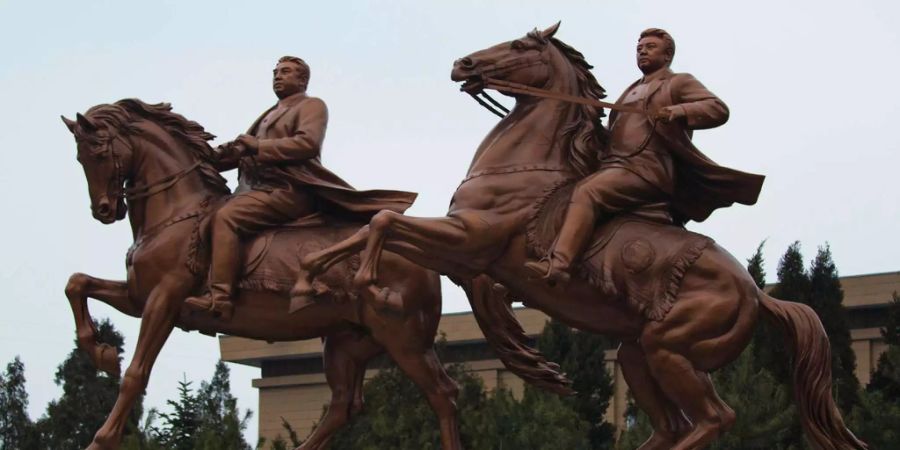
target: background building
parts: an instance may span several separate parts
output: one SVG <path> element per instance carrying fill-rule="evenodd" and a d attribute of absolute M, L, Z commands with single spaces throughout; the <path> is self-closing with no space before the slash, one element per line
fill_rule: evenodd
<path fill-rule="evenodd" d="M 220 341 L 221 358 L 227 361 L 261 368 L 261 377 L 252 383 L 259 391 L 258 420 L 260 436 L 269 439 L 283 433 L 281 418 L 287 420 L 298 432 L 300 436 L 306 436 L 321 414 L 331 395 L 322 372 L 321 343 L 318 339 L 304 341 L 271 343 L 227 336 L 221 336 Z M 894 292 L 900 292 L 900 271 L 887 273 L 842 277 L 840 281 L 844 291 L 844 306 L 848 309 L 853 349 L 856 355 L 856 374 L 862 386 L 867 384 L 881 354 L 886 348 L 879 331 L 884 322 L 885 312 Z M 505 369 L 488 346 L 472 314 L 466 313 L 444 314 L 441 320 L 439 332 L 446 336 L 448 348 L 443 359 L 443 363 L 464 362 L 472 372 L 480 376 L 488 390 L 504 387 L 519 395 L 523 389 L 523 381 Z M 607 368 L 615 383 L 614 395 L 606 414 L 607 421 L 621 428 L 627 400 L 627 387 L 615 359 L 615 349 L 606 351 Z M 540 334 L 548 317 L 539 311 L 526 308 L 518 308 L 515 313 L 527 334 L 534 337 Z M 370 369 L 365 376 L 371 378 L 378 369 Z"/>

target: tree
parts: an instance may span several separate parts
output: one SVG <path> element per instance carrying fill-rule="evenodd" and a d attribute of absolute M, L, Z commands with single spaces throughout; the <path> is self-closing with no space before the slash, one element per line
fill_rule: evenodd
<path fill-rule="evenodd" d="M 243 433 L 252 414 L 248 409 L 242 417 L 237 407 L 237 400 L 230 391 L 230 370 L 224 362 L 219 361 L 216 366 L 214 374 L 210 381 L 202 383 L 196 399 L 198 404 L 199 422 L 195 450 L 250 450 L 249 445 L 243 440 Z"/>
<path fill-rule="evenodd" d="M 885 327 L 880 331 L 888 348 L 880 357 L 866 390 L 870 392 L 881 392 L 886 399 L 900 399 L 900 297 L 895 291 L 892 301 L 889 305 Z"/>
<path fill-rule="evenodd" d="M 609 406 L 613 390 L 612 380 L 606 368 L 606 351 L 615 347 L 612 341 L 603 336 L 574 330 L 554 319 L 546 324 L 538 341 L 538 348 L 549 360 L 557 362 L 573 383 L 573 388 L 576 392 L 575 396 L 564 400 L 585 421 L 590 425 L 588 436 L 592 449 L 596 450 L 613 448 L 615 429 L 613 425 L 605 421 L 605 413 Z"/>
<path fill-rule="evenodd" d="M 28 396 L 25 386 L 24 364 L 17 355 L 7 366 L 4 374 L 0 375 L 0 450 L 15 450 L 34 449 L 38 445 L 35 427 L 27 413 L 28 401 Z"/>
<path fill-rule="evenodd" d="M 167 404 L 172 408 L 171 412 L 158 414 L 164 424 L 156 433 L 155 440 L 166 448 L 173 450 L 193 450 L 197 433 L 200 427 L 200 420 L 199 405 L 196 396 L 192 394 L 189 382 L 185 379 L 179 382 L 179 400 L 168 400 Z"/>
<path fill-rule="evenodd" d="M 502 388 L 488 393 L 479 377 L 468 372 L 464 365 L 454 364 L 447 367 L 448 374 L 459 383 L 460 393 L 457 403 L 461 422 L 460 431 L 464 448 L 479 450 L 514 449 L 525 448 L 539 450 L 590 450 L 587 438 L 589 426 L 562 400 L 552 395 L 526 388 L 522 399 L 518 400 L 508 391 Z M 379 450 L 389 448 L 393 450 L 440 450 L 440 437 L 436 417 L 416 386 L 397 367 L 392 364 L 383 369 L 364 386 L 365 408 L 349 425 L 338 432 L 330 446 L 331 450 Z M 444 344 L 440 341 L 436 346 L 440 354 Z"/>
<path fill-rule="evenodd" d="M 90 444 L 96 431 L 102 426 L 118 395 L 119 387 L 119 380 L 101 373 L 94 367 L 88 355 L 78 349 L 76 341 L 76 347 L 58 368 L 55 377 L 55 383 L 63 388 L 63 395 L 58 399 L 49 403 L 44 415 L 38 422 L 37 426 L 42 445 L 55 450 L 82 450 Z M 98 342 L 105 343 L 115 348 L 121 354 L 124 343 L 123 337 L 107 319 L 96 325 Z M 125 431 L 126 435 L 136 432 L 142 412 L 142 398 L 137 400 L 136 405 L 128 417 Z"/>
<path fill-rule="evenodd" d="M 766 273 L 764 269 L 764 265 L 765 261 L 762 254 L 763 249 L 766 241 L 765 240 L 760 243 L 752 257 L 747 260 L 747 269 L 759 289 L 765 289 L 766 281 Z"/>
<path fill-rule="evenodd" d="M 844 295 L 839 279 L 838 272 L 832 258 L 830 247 L 826 243 L 825 247 L 820 247 L 810 269 L 810 290 L 807 303 L 817 312 L 831 344 L 833 386 L 838 406 L 847 415 L 859 401 L 860 384 L 855 374 L 856 360 L 853 350 L 846 310 L 842 304 Z"/>

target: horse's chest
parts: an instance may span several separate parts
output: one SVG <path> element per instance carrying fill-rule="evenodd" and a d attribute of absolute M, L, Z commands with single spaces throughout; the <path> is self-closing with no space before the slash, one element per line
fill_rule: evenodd
<path fill-rule="evenodd" d="M 165 229 L 148 239 L 142 239 L 135 244 L 130 251 L 126 263 L 128 274 L 128 281 L 130 293 L 136 298 L 145 299 L 165 276 L 188 274 L 187 262 L 189 257 L 190 247 L 191 223 L 179 223 Z"/>

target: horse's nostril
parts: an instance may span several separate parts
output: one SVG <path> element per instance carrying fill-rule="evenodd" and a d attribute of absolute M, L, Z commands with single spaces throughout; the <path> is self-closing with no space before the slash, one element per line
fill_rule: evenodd
<path fill-rule="evenodd" d="M 97 214 L 106 216 L 105 215 L 109 214 L 110 210 L 110 208 L 109 204 L 105 203 L 101 203 L 97 208 Z"/>
<path fill-rule="evenodd" d="M 463 57 L 465 58 L 460 59 L 460 64 L 464 67 L 470 68 L 474 66 L 474 63 L 472 59 L 468 57 Z"/>

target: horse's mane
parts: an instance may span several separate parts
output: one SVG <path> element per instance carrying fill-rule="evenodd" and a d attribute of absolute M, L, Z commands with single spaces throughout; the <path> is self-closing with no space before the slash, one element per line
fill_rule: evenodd
<path fill-rule="evenodd" d="M 608 131 L 600 122 L 601 118 L 605 116 L 603 109 L 592 106 L 579 104 L 575 106 L 575 116 L 571 122 L 564 125 L 563 137 L 569 144 L 569 162 L 580 177 L 584 177 L 594 172 L 598 158 L 598 154 L 605 146 L 608 140 Z M 600 85 L 590 70 L 594 67 L 587 62 L 583 54 L 574 48 L 554 37 L 550 37 L 549 41 L 567 58 L 574 68 L 578 87 L 578 95 L 586 98 L 601 99 L 606 97 L 605 89 Z M 528 35 L 543 41 L 548 41 L 536 30 Z"/>
<path fill-rule="evenodd" d="M 89 109 L 86 115 L 101 126 L 110 128 L 126 135 L 135 135 L 142 131 L 133 124 L 139 119 L 145 119 L 156 124 L 186 146 L 200 161 L 197 170 L 204 182 L 216 192 L 224 194 L 231 193 L 226 181 L 219 173 L 215 166 L 217 155 L 207 141 L 214 139 L 214 135 L 206 131 L 196 122 L 187 119 L 181 115 L 173 112 L 170 103 L 149 104 L 137 99 L 123 99 L 111 104 L 101 104 Z"/>

